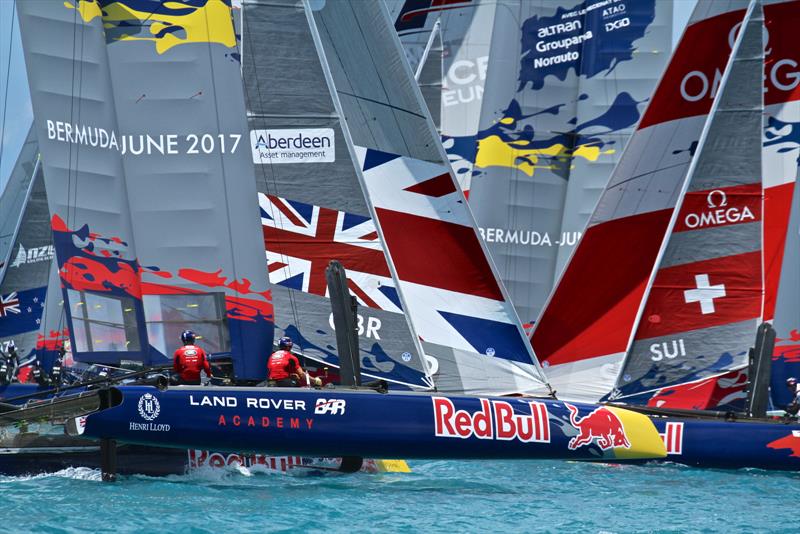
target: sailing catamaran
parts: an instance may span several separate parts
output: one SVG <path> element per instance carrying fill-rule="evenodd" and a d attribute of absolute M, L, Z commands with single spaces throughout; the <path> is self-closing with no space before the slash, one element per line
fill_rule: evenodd
<path fill-rule="evenodd" d="M 782 249 L 789 214 L 764 201 L 763 183 L 797 171 L 761 147 L 765 93 L 772 99 L 768 113 L 782 113 L 791 97 L 773 86 L 782 83 L 771 60 L 765 63 L 764 53 L 780 58 L 791 52 L 780 47 L 782 25 L 797 16 L 798 2 L 768 2 L 764 10 L 772 48 L 767 45 L 760 2 L 729 3 L 700 2 L 658 89 L 596 209 L 589 226 L 532 335 L 533 344 L 562 398 L 603 399 L 631 405 L 647 405 L 667 444 L 670 460 L 705 466 L 798 469 L 792 441 L 800 426 L 794 421 L 766 419 L 764 408 L 753 410 L 761 386 L 754 372 L 748 378 L 748 352 L 760 321 L 772 318 L 765 301 L 775 300 L 780 264 L 775 251 Z M 730 50 L 697 58 L 696 48 L 713 39 L 730 44 Z M 583 305 L 577 312 L 572 304 L 579 293 Z M 772 85 L 762 89 L 762 80 L 771 78 Z M 603 264 L 596 258 L 614 259 Z M 746 414 L 743 401 L 749 394 Z"/>
<path fill-rule="evenodd" d="M 664 448 L 648 419 L 623 409 L 562 403 L 547 397 L 509 399 L 462 396 L 490 392 L 547 394 L 548 390 L 520 324 L 487 255 L 396 38 L 384 7 L 378 3 L 352 2 L 287 4 L 278 14 L 305 19 L 313 46 L 303 57 L 318 62 L 342 133 L 336 140 L 353 168 L 386 254 L 388 267 L 420 361 L 435 361 L 438 368 L 426 368 L 440 391 L 460 391 L 461 396 L 333 391 L 325 392 L 254 388 L 208 389 L 189 387 L 159 389 L 122 386 L 96 395 L 102 411 L 87 416 L 82 435 L 137 443 L 224 450 L 361 455 L 368 452 L 433 457 L 582 458 L 658 457 Z M 228 144 L 229 152 L 209 148 L 211 158 L 183 158 L 192 149 L 188 137 L 218 139 L 241 131 L 236 116 L 245 117 L 237 58 L 223 55 L 231 12 L 213 12 L 212 6 L 149 16 L 131 10 L 102 12 L 83 2 L 78 7 L 89 34 L 101 31 L 101 15 L 111 43 L 94 72 L 93 89 L 102 91 L 110 75 L 113 91 L 87 105 L 110 138 L 122 126 L 147 135 L 145 149 L 126 133 L 118 151 L 103 147 L 81 147 L 111 165 L 100 197 L 122 184 L 127 195 L 113 204 L 112 217 L 104 218 L 100 249 L 112 248 L 104 259 L 88 253 L 86 241 L 93 238 L 73 229 L 97 217 L 87 209 L 76 211 L 63 226 L 56 220 L 56 255 L 62 267 L 74 259 L 116 262 L 117 269 L 95 269 L 92 279 L 66 277 L 65 285 L 92 282 L 86 293 L 102 291 L 130 299 L 131 311 L 147 324 L 151 312 L 138 302 L 137 282 L 143 299 L 152 293 L 157 276 L 196 283 L 195 271 L 216 274 L 206 285 L 222 285 L 228 269 L 172 265 L 162 270 L 142 266 L 164 264 L 152 241 L 153 225 L 138 222 L 148 206 L 137 184 L 173 177 L 182 184 L 185 178 L 150 142 L 168 130 L 176 134 L 175 159 L 192 170 L 217 169 L 220 160 L 238 165 L 237 187 L 247 190 L 252 154 Z M 44 103 L 53 80 L 42 75 L 44 60 L 38 43 L 26 48 L 38 133 L 47 136 L 49 122 L 60 121 L 57 109 Z M 162 69 L 159 54 L 170 52 L 190 63 L 212 61 L 215 83 L 198 86 L 186 67 Z M 226 87 L 227 128 L 197 117 L 190 134 L 175 113 L 195 109 L 205 117 L 215 117 L 213 103 L 220 107 L 220 87 Z M 52 165 L 75 140 L 59 134 L 42 146 L 45 164 Z M 26 5 L 20 10 L 28 30 L 47 18 L 66 18 L 65 14 Z M 248 316 L 226 290 L 229 323 Z M 227 209 L 237 205 L 241 219 L 250 211 L 244 198 L 227 191 Z M 232 292 L 251 290 L 258 278 L 241 279 L 224 286 Z M 150 199 L 156 215 L 169 208 L 169 201 Z M 209 201 L 202 191 L 192 193 L 194 205 L 206 207 Z M 199 34 L 192 15 L 209 22 Z M 159 95 L 166 93 L 172 103 L 165 110 Z M 236 232 L 230 232 L 237 244 L 250 243 Z M 156 122 L 146 119 L 157 108 L 161 114 Z M 153 32 L 166 23 L 176 31 Z M 221 228 L 231 229 L 230 213 Z M 221 187 L 212 180 L 204 180 L 204 186 Z M 194 48 L 191 39 L 198 39 L 205 44 Z M 143 105 L 134 117 L 132 104 Z M 211 235 L 220 235 L 220 228 L 210 228 Z M 219 171 L 225 184 L 225 165 Z"/>

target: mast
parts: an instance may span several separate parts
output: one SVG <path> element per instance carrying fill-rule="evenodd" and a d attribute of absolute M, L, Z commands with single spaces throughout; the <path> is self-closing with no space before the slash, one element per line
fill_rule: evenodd
<path fill-rule="evenodd" d="M 710 409 L 744 396 L 736 380 L 722 395 L 712 388 L 698 388 L 697 380 L 744 368 L 762 313 L 763 283 L 762 274 L 762 188 L 761 141 L 763 106 L 763 18 L 760 4 L 751 0 L 728 63 L 722 75 L 717 93 L 702 131 L 640 306 L 614 396 L 632 402 L 648 402 L 676 408 Z M 671 385 L 670 392 L 657 399 L 653 394 Z M 691 388 L 678 388 L 683 382 L 694 382 Z"/>

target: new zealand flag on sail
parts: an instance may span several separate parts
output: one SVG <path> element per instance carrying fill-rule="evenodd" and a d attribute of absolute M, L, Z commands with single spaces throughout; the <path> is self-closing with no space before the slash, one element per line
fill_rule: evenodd
<path fill-rule="evenodd" d="M 40 325 L 44 306 L 47 287 L 42 287 L 8 293 L 0 295 L 0 338 L 10 337 L 24 333 L 38 330 Z"/>

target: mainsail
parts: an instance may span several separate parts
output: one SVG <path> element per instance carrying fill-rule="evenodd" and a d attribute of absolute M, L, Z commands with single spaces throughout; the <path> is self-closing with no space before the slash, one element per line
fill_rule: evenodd
<path fill-rule="evenodd" d="M 51 263 L 54 256 L 48 209 L 41 163 L 36 159 L 33 169 L 26 169 L 31 178 L 28 182 L 29 186 L 27 190 L 9 251 L 9 259 L 6 266 L 0 269 L 0 350 L 4 350 L 10 341 L 14 342 L 21 357 L 26 357 L 33 354 L 36 348 L 37 336 L 42 321 Z M 58 293 L 58 288 L 53 292 Z"/>
<path fill-rule="evenodd" d="M 636 328 L 640 307 L 683 185 L 709 111 L 717 93 L 717 83 L 729 61 L 735 28 L 745 17 L 745 1 L 727 3 L 700 1 L 668 68 L 600 199 L 581 241 L 565 270 L 532 336 L 532 343 L 553 385 L 563 397 L 598 400 L 614 388 L 621 364 Z M 699 55 L 695 52 L 709 41 L 728 44 L 713 49 L 714 53 Z"/>
<path fill-rule="evenodd" d="M 359 300 L 359 337 L 362 372 L 369 377 L 382 378 L 416 388 L 431 386 L 426 368 L 415 347 L 383 251 L 382 243 L 371 218 L 343 132 L 342 119 L 335 107 L 303 6 L 294 1 L 245 1 L 242 16 L 243 65 L 250 130 L 248 141 L 255 165 L 261 213 L 276 320 L 279 335 L 289 335 L 305 356 L 338 367 L 338 357 L 325 271 L 330 260 L 339 260 L 347 270 L 350 291 Z"/>
<path fill-rule="evenodd" d="M 800 147 L 800 95 L 797 91 L 800 54 L 795 44 L 796 29 L 800 23 L 800 1 L 771 0 L 763 3 L 768 37 L 765 47 L 767 66 L 764 79 L 766 112 L 764 146 L 764 263 L 766 294 L 764 308 L 764 320 L 772 320 L 777 334 L 777 339 L 772 368 L 771 396 L 775 407 L 783 407 L 791 401 L 791 394 L 785 386 L 785 378 L 800 376 L 800 190 L 796 185 Z"/>
<path fill-rule="evenodd" d="M 204 348 L 215 353 L 231 353 L 238 379 L 263 379 L 266 375 L 265 361 L 272 348 L 273 321 L 259 221 L 253 165 L 247 145 L 247 130 L 240 62 L 229 1 L 211 0 L 204 2 L 99 2 L 105 32 L 118 124 L 123 136 L 122 154 L 134 235 L 136 239 L 149 344 L 159 353 L 169 356 L 180 343 L 180 331 L 190 328 L 200 336 Z"/>
<path fill-rule="evenodd" d="M 745 28 L 733 48 L 731 61 L 722 76 L 707 124 L 698 141 L 683 192 L 675 209 L 655 273 L 641 306 L 640 319 L 612 398 L 626 402 L 675 408 L 706 409 L 743 402 L 749 350 L 762 315 L 763 286 L 762 265 L 762 187 L 763 49 L 763 19 L 760 5 L 755 5 L 742 23 Z"/>
<path fill-rule="evenodd" d="M 243 142 L 247 132 L 239 63 L 230 4 L 215 0 L 200 5 L 139 2 L 37 2 L 20 4 L 20 17 L 37 129 L 43 152 L 60 273 L 67 297 L 73 352 L 78 359 L 114 362 L 126 359 L 163 363 L 185 328 L 196 330 L 210 351 L 232 354 L 237 379 L 264 379 L 264 361 L 272 345 L 272 316 L 261 240 L 252 163 Z"/>
<path fill-rule="evenodd" d="M 115 363 L 125 358 L 150 362 L 141 297 L 141 289 L 119 144 L 117 120 L 114 105 L 103 27 L 98 6 L 92 3 L 71 4 L 54 2 L 18 2 L 17 7 L 33 107 L 36 131 L 41 150 L 57 263 L 68 311 L 72 352 L 76 359 Z"/>
<path fill-rule="evenodd" d="M 390 21 L 382 3 L 349 1 L 308 4 L 311 30 L 327 70 L 326 75 L 340 116 L 344 118 L 344 136 L 359 165 L 358 170 L 379 234 L 385 245 L 393 278 L 397 281 L 400 298 L 412 329 L 421 341 L 421 351 L 434 363 L 434 381 L 438 390 L 466 392 L 471 394 L 528 392 L 542 393 L 547 391 L 518 319 L 490 263 L 474 225 L 474 221 L 449 167 L 434 127 L 397 38 L 386 39 L 392 34 Z"/>
<path fill-rule="evenodd" d="M 499 4 L 493 0 L 469 0 L 446 2 L 434 0 L 387 0 L 390 13 L 412 69 L 420 75 L 419 80 L 423 95 L 436 125 L 443 137 L 450 161 L 462 189 L 469 192 L 472 175 L 474 159 L 461 156 L 457 140 L 474 138 L 478 131 L 490 54 L 495 14 Z M 439 69 L 443 72 L 438 84 L 428 76 Z M 438 85 L 441 90 L 437 96 L 434 92 Z"/>
<path fill-rule="evenodd" d="M 33 127 L 31 127 L 14 166 L 10 172 L 8 181 L 0 194 L 0 279 L 10 256 L 11 250 L 34 174 L 34 168 L 38 161 L 39 155 L 38 145 Z"/>
<path fill-rule="evenodd" d="M 396 27 L 410 57 L 419 57 L 420 43 L 436 18 L 441 17 L 445 51 L 445 85 L 442 95 L 442 135 L 450 160 L 465 190 L 469 191 L 470 204 L 502 278 L 524 323 L 534 322 L 576 242 L 667 61 L 671 42 L 672 2 L 650 0 L 621 4 L 601 2 L 503 0 L 498 2 L 417 2 L 409 0 L 398 11 Z"/>

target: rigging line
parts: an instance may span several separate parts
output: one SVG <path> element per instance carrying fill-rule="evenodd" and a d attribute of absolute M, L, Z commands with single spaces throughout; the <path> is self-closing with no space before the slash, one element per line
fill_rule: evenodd
<path fill-rule="evenodd" d="M 15 24 L 14 24 L 16 13 L 16 1 L 12 3 L 11 28 L 9 43 L 9 48 L 6 72 L 6 85 L 4 97 L 2 119 L 2 125 L 0 128 L 0 168 L 2 168 L 3 155 L 5 143 L 5 131 L 8 96 L 10 83 L 10 67 L 13 45 L 13 40 Z"/>
<path fill-rule="evenodd" d="M 271 178 L 276 197 L 278 194 L 278 187 L 274 164 L 270 161 L 265 165 L 261 162 L 261 173 L 268 193 L 269 191 L 269 182 L 268 171 Z M 294 294 L 294 290 L 287 288 L 286 293 L 288 294 L 292 319 L 293 319 L 295 324 L 299 325 L 299 315 Z M 261 83 L 254 63 L 253 74 L 259 103 L 264 102 L 261 90 Z M 248 18 L 244 12 L 244 7 L 243 5 L 242 20 L 243 25 L 242 38 L 242 46 L 244 43 L 244 34 L 246 29 L 248 36 L 251 33 L 249 27 Z M 244 54 L 240 55 L 242 63 L 243 77 L 243 86 L 245 90 L 247 100 L 252 101 L 249 94 L 246 83 L 244 83 Z M 291 264 L 287 259 L 286 266 L 290 277 L 294 276 L 291 269 Z M 273 220 L 284 229 L 283 223 L 278 221 L 279 218 L 273 216 Z M 305 356 L 303 347 L 298 344 L 300 348 L 301 355 Z M 267 275 L 268 282 L 271 286 L 268 270 Z M 264 240 L 265 248 L 265 252 L 267 245 L 266 240 Z M 275 323 L 275 314 L 273 314 L 273 323 Z M 284 259 L 288 258 L 286 255 L 281 255 Z M 263 224 L 262 226 L 262 235 L 263 233 Z M 248 105 L 246 104 L 247 107 L 253 107 Z"/>

